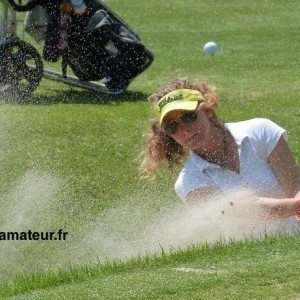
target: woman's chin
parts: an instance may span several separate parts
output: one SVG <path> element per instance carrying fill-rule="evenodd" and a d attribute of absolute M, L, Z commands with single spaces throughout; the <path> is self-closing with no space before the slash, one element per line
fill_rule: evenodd
<path fill-rule="evenodd" d="M 187 147 L 191 150 L 195 150 L 199 148 L 200 146 L 201 148 L 202 140 L 203 139 L 201 139 L 199 134 L 197 132 L 197 134 L 190 138 L 186 143 Z"/>

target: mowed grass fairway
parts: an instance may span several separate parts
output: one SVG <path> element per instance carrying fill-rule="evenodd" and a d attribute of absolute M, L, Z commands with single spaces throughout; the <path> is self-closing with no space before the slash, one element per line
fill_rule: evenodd
<path fill-rule="evenodd" d="M 181 203 L 172 188 L 177 173 L 171 175 L 165 170 L 152 182 L 141 180 L 138 168 L 144 133 L 148 127 L 151 112 L 147 96 L 173 79 L 184 76 L 194 79 L 206 79 L 216 86 L 221 96 L 221 104 L 217 113 L 226 121 L 236 121 L 257 117 L 269 118 L 287 130 L 290 145 L 298 163 L 300 162 L 300 47 L 299 30 L 300 1 L 208 1 L 192 0 L 184 1 L 106 0 L 107 4 L 137 31 L 142 40 L 154 53 L 155 59 L 151 67 L 131 84 L 127 95 L 115 97 L 106 97 L 44 79 L 31 99 L 25 104 L 0 102 L 0 156 L 1 164 L 0 231 L 53 231 L 62 228 L 70 233 L 66 242 L 0 242 L 0 296 L 15 299 L 214 299 L 245 299 L 249 298 L 296 299 L 300 297 L 299 279 L 300 275 L 300 236 L 269 237 L 263 241 L 250 241 L 211 246 L 200 245 L 188 249 L 141 259 L 111 263 L 104 261 L 114 256 L 114 251 L 121 253 L 127 242 L 138 235 L 145 221 L 165 208 L 180 207 Z M 212 40 L 220 45 L 220 52 L 214 57 L 205 56 L 202 50 L 205 43 Z M 108 232 L 93 231 L 103 219 L 109 224 Z M 115 241 L 100 239 L 107 235 L 115 236 Z"/>

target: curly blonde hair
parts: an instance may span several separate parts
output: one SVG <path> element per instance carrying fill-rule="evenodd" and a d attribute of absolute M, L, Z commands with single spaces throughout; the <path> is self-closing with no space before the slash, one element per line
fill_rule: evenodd
<path fill-rule="evenodd" d="M 171 136 L 167 134 L 161 129 L 158 118 L 154 118 L 151 122 L 150 130 L 146 136 L 144 149 L 141 154 L 142 160 L 140 168 L 145 175 L 145 177 L 154 178 L 162 164 L 166 163 L 171 171 L 172 171 L 175 165 L 180 165 L 185 155 L 186 151 L 183 147 L 174 140 Z M 165 95 L 174 90 L 179 89 L 190 89 L 199 91 L 204 97 L 203 108 L 212 111 L 212 120 L 216 126 L 222 126 L 221 123 L 214 114 L 213 110 L 218 105 L 219 97 L 215 90 L 214 86 L 206 82 L 192 83 L 185 78 L 179 78 L 169 83 L 162 89 L 148 98 L 148 100 L 154 104 Z"/>

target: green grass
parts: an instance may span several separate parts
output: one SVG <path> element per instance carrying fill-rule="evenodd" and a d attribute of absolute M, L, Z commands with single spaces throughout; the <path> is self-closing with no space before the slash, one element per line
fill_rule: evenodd
<path fill-rule="evenodd" d="M 182 206 L 172 188 L 177 173 L 171 175 L 164 170 L 154 182 L 141 181 L 138 167 L 143 135 L 148 126 L 151 113 L 146 96 L 178 76 L 209 80 L 216 86 L 221 96 L 221 103 L 218 113 L 225 121 L 236 121 L 256 117 L 268 117 L 288 130 L 289 142 L 296 159 L 300 163 L 300 112 L 299 25 L 300 4 L 295 1 L 181 1 L 109 0 L 108 4 L 139 33 L 141 38 L 155 54 L 154 64 L 130 85 L 130 94 L 118 97 L 106 97 L 43 79 L 33 98 L 24 104 L 0 102 L 0 194 L 0 230 L 41 230 L 49 231 L 63 228 L 70 232 L 70 240 L 66 243 L 29 243 L 0 244 L 0 260 L 1 297 L 19 294 L 15 298 L 104 298 L 200 299 L 211 298 L 277 298 L 287 299 L 299 297 L 299 236 L 276 238 L 261 242 L 248 242 L 208 248 L 200 246 L 190 251 L 114 265 L 95 267 L 97 260 L 105 261 L 110 251 L 104 251 L 101 242 L 96 253 L 89 253 L 89 247 L 95 251 L 95 245 L 84 245 L 85 235 L 93 230 L 103 220 L 110 226 L 103 228 L 128 241 L 137 236 L 144 224 L 165 209 Z M 213 39 L 220 45 L 220 52 L 214 57 L 206 57 L 202 50 L 204 43 Z M 183 273 L 172 268 L 187 267 L 202 270 L 195 273 Z M 39 272 L 44 275 L 30 275 Z"/>
<path fill-rule="evenodd" d="M 10 299 L 39 299 L 43 297 L 51 299 L 55 297 L 59 299 L 89 298 L 106 299 L 126 299 L 130 298 L 141 299 L 196 299 L 212 298 L 217 299 L 233 299 L 268 298 L 285 299 L 298 298 L 300 291 L 298 281 L 299 273 L 297 264 L 299 248 L 299 236 L 290 237 L 284 236 L 280 237 L 268 237 L 262 242 L 251 240 L 243 242 L 232 242 L 226 245 L 217 243 L 213 246 L 204 245 L 196 247 L 191 247 L 185 251 L 175 251 L 171 254 L 152 257 L 147 257 L 143 259 L 137 258 L 132 259 L 126 263 L 108 263 L 94 267 L 66 270 L 62 270 L 56 274 L 46 272 L 32 276 L 22 277 L 14 284 L 2 287 L 0 295 L 14 296 Z"/>

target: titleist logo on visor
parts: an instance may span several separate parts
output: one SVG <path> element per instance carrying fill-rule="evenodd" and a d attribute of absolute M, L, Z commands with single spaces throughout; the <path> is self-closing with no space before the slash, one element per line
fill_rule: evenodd
<path fill-rule="evenodd" d="M 179 100 L 183 99 L 183 95 L 182 94 L 178 94 L 180 95 L 169 96 L 161 101 L 158 105 L 159 106 L 159 110 L 161 113 L 162 108 L 167 104 L 173 101 Z"/>

